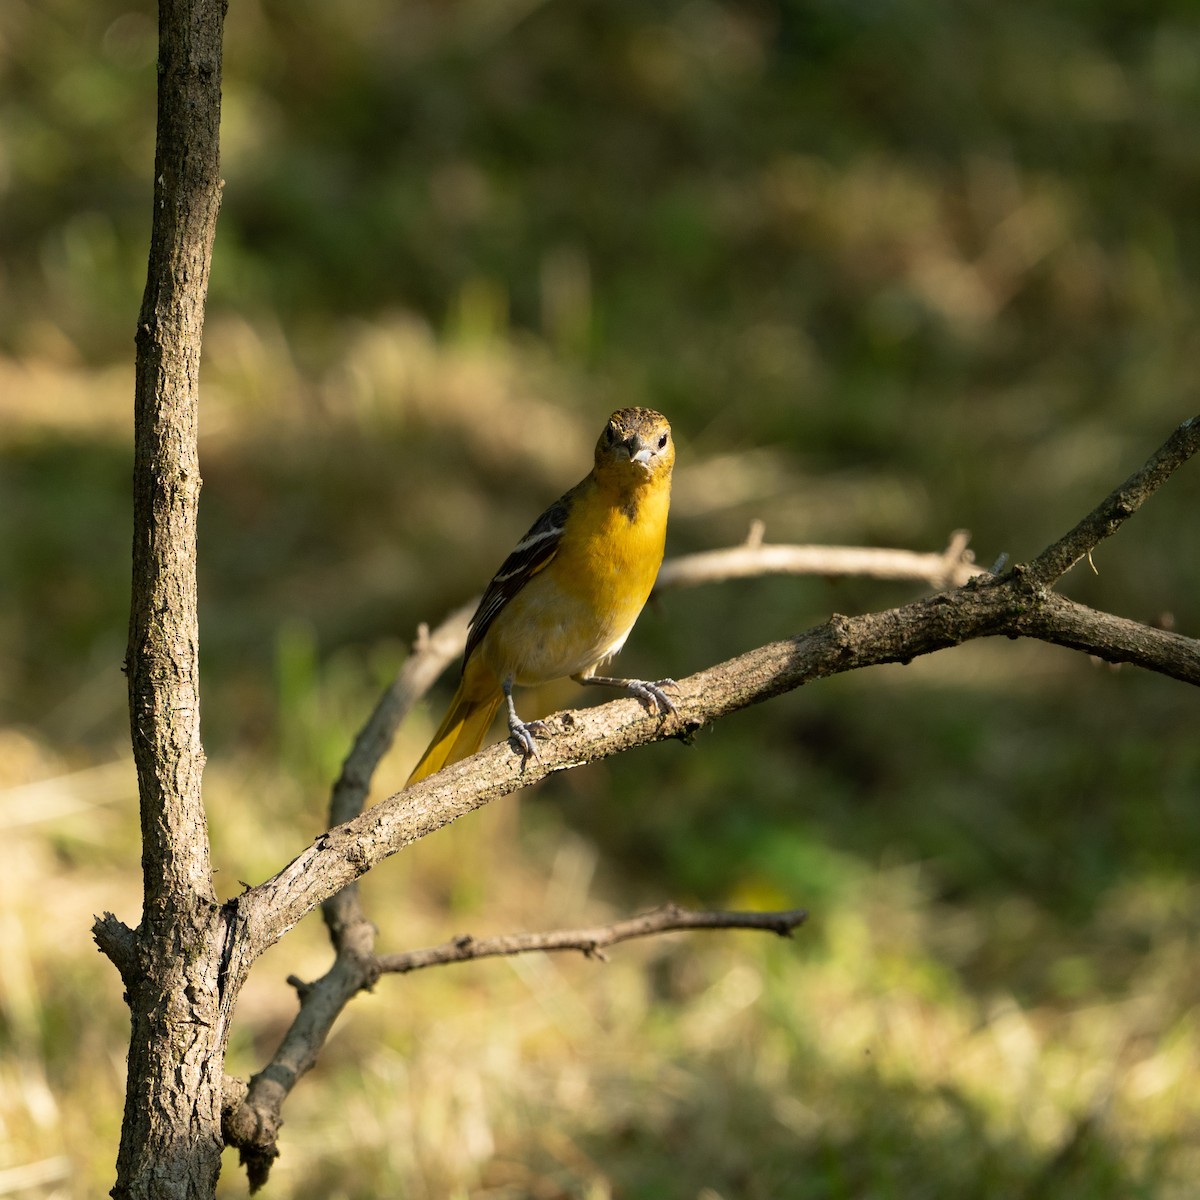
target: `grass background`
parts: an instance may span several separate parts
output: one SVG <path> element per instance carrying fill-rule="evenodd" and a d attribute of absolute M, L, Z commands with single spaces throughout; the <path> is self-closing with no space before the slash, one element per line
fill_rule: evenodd
<path fill-rule="evenodd" d="M 315 835 L 341 755 L 416 630 L 479 588 L 535 514 L 586 470 L 592 442 L 611 407 L 648 403 L 671 416 L 680 452 L 669 552 L 728 545 L 761 517 L 770 539 L 936 548 L 966 525 L 981 561 L 1034 555 L 1144 459 L 1195 405 L 1200 361 L 1200 15 L 1184 0 L 1039 4 L 467 0 L 451 3 L 232 4 L 224 85 L 223 196 L 203 366 L 201 580 L 206 788 L 221 895 L 270 874 Z M 270 1194 L 281 1197 L 1185 1197 L 1198 1171 L 1200 754 L 1195 697 L 1180 684 L 1007 640 L 823 683 L 707 730 L 692 749 L 660 745 L 560 778 L 463 821 L 384 865 L 364 885 L 383 948 L 602 920 L 660 902 L 809 906 L 813 918 L 790 944 L 742 933 L 621 946 L 606 964 L 528 957 L 387 980 L 345 1014 L 318 1069 L 294 1093 Z M 129 3 L 13 0 L 0 11 L 0 865 L 0 1194 L 91 1198 L 112 1184 L 127 1028 L 116 975 L 90 944 L 91 913 L 138 914 L 137 819 L 121 674 L 127 607 L 133 325 L 145 271 L 153 147 L 154 13 Z M 671 595 L 644 615 L 621 660 L 634 673 L 680 675 L 838 612 L 881 608 L 913 593 L 879 583 L 764 580 Z M 1136 619 L 1200 628 L 1199 475 L 1188 467 L 1063 590 Z M 312 919 L 259 964 L 240 1007 L 229 1069 L 248 1075 L 268 1057 L 295 1007 L 284 977 L 322 972 L 329 951 Z M 446 685 L 402 732 L 376 793 L 398 787 L 437 718 Z M 529 712 L 582 702 L 569 683 L 526 698 Z M 220 1194 L 245 1193 L 231 1160 Z"/>

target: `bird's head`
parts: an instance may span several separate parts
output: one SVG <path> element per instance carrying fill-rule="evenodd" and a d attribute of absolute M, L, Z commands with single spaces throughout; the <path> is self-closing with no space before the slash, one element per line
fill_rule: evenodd
<path fill-rule="evenodd" d="M 595 459 L 597 473 L 601 475 L 628 478 L 633 484 L 670 476 L 675 457 L 674 444 L 668 421 L 662 414 L 648 408 L 632 407 L 613 412 L 596 446 Z"/>

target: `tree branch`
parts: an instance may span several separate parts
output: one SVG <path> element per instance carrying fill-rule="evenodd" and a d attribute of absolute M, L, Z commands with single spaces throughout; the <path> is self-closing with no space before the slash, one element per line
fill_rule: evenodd
<path fill-rule="evenodd" d="M 387 857 L 471 811 L 558 771 L 583 765 L 637 746 L 672 737 L 687 739 L 703 725 L 816 679 L 882 663 L 907 663 L 916 657 L 984 636 L 1030 636 L 1148 667 L 1187 682 L 1200 682 L 1200 642 L 1117 619 L 1029 586 L 1019 573 L 1001 580 L 990 578 L 892 610 L 855 617 L 838 616 L 791 639 L 769 644 L 680 681 L 673 697 L 678 712 L 665 720 L 651 715 L 635 700 L 617 700 L 595 708 L 558 713 L 545 719 L 550 732 L 537 758 L 524 763 L 506 742 L 492 746 L 383 801 L 360 816 L 325 833 L 276 876 L 246 893 L 247 917 L 255 946 L 268 946 L 323 899 Z"/>
<path fill-rule="evenodd" d="M 789 640 L 773 643 L 680 681 L 675 714 L 665 720 L 649 715 L 636 700 L 619 700 L 594 708 L 556 714 L 546 720 L 553 734 L 542 745 L 539 757 L 524 763 L 506 743 L 497 744 L 385 800 L 363 814 L 323 834 L 278 874 L 243 896 L 250 937 L 257 950 L 271 944 L 316 905 L 390 855 L 472 810 L 553 773 L 668 737 L 688 737 L 706 723 L 819 678 L 870 665 L 902 661 L 984 636 L 1029 636 L 1079 648 L 1093 649 L 1112 660 L 1131 662 L 1194 683 L 1200 670 L 1200 642 L 1098 613 L 1050 593 L 1028 568 L 1015 568 L 1005 576 L 977 575 L 968 585 L 891 610 L 855 617 L 838 616 Z M 1159 452 L 1119 490 L 1121 506 L 1135 509 L 1200 446 L 1200 420 L 1186 421 Z M 1104 515 L 1112 496 L 1076 528 L 1088 530 L 1073 542 L 1081 554 L 1120 525 Z"/>
<path fill-rule="evenodd" d="M 425 625 L 419 630 L 417 642 L 394 682 L 387 688 L 356 738 L 332 790 L 328 826 L 332 827 L 353 818 L 363 810 L 375 769 L 391 746 L 400 724 L 449 664 L 463 651 L 474 601 L 453 612 L 431 633 Z M 323 914 L 336 950 L 340 952 L 344 944 L 351 953 L 361 956 L 373 952 L 374 930 L 363 914 L 355 887 L 349 885 L 323 903 Z"/>
<path fill-rule="evenodd" d="M 814 575 L 826 577 L 862 577 L 923 582 L 937 589 L 961 585 L 982 572 L 968 549 L 969 533 L 963 530 L 954 531 L 944 552 L 934 554 L 895 549 L 809 545 L 773 545 L 762 542 L 763 523 L 756 520 L 744 545 L 676 557 L 664 562 L 655 585 L 656 594 L 674 588 L 773 574 Z"/>
<path fill-rule="evenodd" d="M 111 912 L 106 912 L 101 916 L 96 918 L 93 925 L 93 937 L 98 947 L 117 968 L 123 980 L 127 980 L 128 976 L 134 969 L 137 943 L 134 931 Z"/>
<path fill-rule="evenodd" d="M 1071 530 L 1036 557 L 1028 566 L 1030 578 L 1046 586 L 1055 582 L 1102 541 L 1113 534 L 1200 447 L 1200 414 L 1181 424 L 1153 456 L 1109 495 Z"/>
<path fill-rule="evenodd" d="M 356 883 L 350 882 L 321 904 L 335 951 L 335 960 L 327 974 L 306 985 L 294 979 L 301 1008 L 267 1066 L 248 1082 L 229 1080 L 222 1127 L 227 1144 L 237 1146 L 253 1192 L 264 1185 L 278 1151 L 277 1139 L 283 1105 L 299 1078 L 313 1066 L 340 1012 L 358 991 L 372 987 L 381 973 L 401 973 L 437 963 L 540 949 L 577 949 L 600 956 L 603 947 L 624 939 L 669 929 L 722 927 L 721 921 L 740 927 L 780 929 L 780 920 L 798 924 L 803 914 L 691 914 L 673 907 L 609 927 L 478 940 L 460 938 L 442 947 L 375 957 L 375 928 L 363 910 Z M 921 581 L 937 586 L 964 581 L 979 572 L 967 548 L 969 534 L 956 530 L 942 554 L 919 554 L 898 550 L 763 545 L 761 522 L 755 522 L 744 546 L 680 557 L 664 562 L 657 589 L 693 586 L 771 572 L 833 576 L 850 574 Z M 354 743 L 331 793 L 329 828 L 345 823 L 362 813 L 376 766 L 392 744 L 398 726 L 446 667 L 462 653 L 477 597 L 452 614 L 431 633 L 423 626 L 413 651 L 393 684 L 384 692 Z"/>
<path fill-rule="evenodd" d="M 624 941 L 675 931 L 746 929 L 771 932 L 787 938 L 808 916 L 802 909 L 777 912 L 695 911 L 669 904 L 639 916 L 595 927 L 479 939 L 463 935 L 439 946 L 378 957 L 360 963 L 358 971 L 344 969 L 341 955 L 330 973 L 312 985 L 290 978 L 301 999 L 301 1010 L 270 1064 L 247 1084 L 228 1077 L 223 1129 L 227 1144 L 237 1146 L 253 1193 L 262 1187 L 277 1156 L 282 1104 L 301 1076 L 312 1067 L 340 1011 L 358 991 L 370 988 L 382 973 L 405 973 L 431 966 L 525 953 L 573 950 L 603 961 L 603 949 Z"/>
<path fill-rule="evenodd" d="M 647 913 L 610 924 L 581 929 L 521 934 L 479 939 L 466 935 L 434 947 L 385 955 L 376 959 L 379 973 L 405 973 L 431 966 L 532 952 L 575 950 L 590 958 L 604 959 L 603 949 L 627 940 L 673 931 L 744 929 L 769 931 L 785 937 L 807 919 L 804 909 L 773 912 L 697 911 L 668 904 Z"/>
<path fill-rule="evenodd" d="M 1129 663 L 1193 685 L 1200 685 L 1200 641 L 1087 607 L 1052 593 L 1046 593 L 1035 606 L 1014 620 L 1014 632 L 1083 652 L 1116 664 Z"/>
<path fill-rule="evenodd" d="M 1045 582 L 1061 564 L 1064 570 L 1112 532 L 1197 449 L 1200 421 L 1186 422 L 1154 457 L 1067 535 L 1033 561 L 997 578 L 972 565 L 964 532 L 957 532 L 942 556 L 837 548 L 764 546 L 757 526 L 745 546 L 678 559 L 664 565 L 665 587 L 684 586 L 776 570 L 830 574 L 848 572 L 931 581 L 965 577 L 968 584 L 900 608 L 858 617 L 839 616 L 792 639 L 765 646 L 681 681 L 676 698 L 678 712 L 664 721 L 647 715 L 636 701 L 618 701 L 588 710 L 560 713 L 547 719 L 553 733 L 537 759 L 522 764 L 506 744 L 495 745 L 360 814 L 370 776 L 406 710 L 461 647 L 469 605 L 420 643 L 402 676 L 377 707 L 346 763 L 334 793 L 330 819 L 344 818 L 279 874 L 243 896 L 249 938 L 259 953 L 324 896 L 326 917 L 339 954 L 330 972 L 312 984 L 296 983 L 302 1009 L 269 1066 L 251 1080 L 245 1102 L 226 1105 L 226 1138 L 241 1148 L 253 1188 L 262 1185 L 274 1157 L 282 1103 L 302 1073 L 311 1066 L 340 1011 L 356 992 L 373 985 L 379 974 L 530 950 L 576 949 L 593 956 L 617 941 L 678 928 L 754 927 L 787 932 L 803 919 L 804 913 L 754 914 L 687 913 L 671 905 L 634 919 L 592 929 L 480 939 L 465 937 L 429 949 L 374 956 L 374 931 L 362 913 L 352 881 L 384 858 L 475 808 L 552 773 L 665 737 L 685 738 L 707 722 L 820 677 L 886 662 L 907 662 L 917 656 L 983 636 L 1030 636 L 1200 684 L 1200 642 L 1076 604 L 1048 590 Z"/>
<path fill-rule="evenodd" d="M 478 602 L 477 597 L 453 612 L 432 633 L 425 625 L 419 629 L 417 641 L 394 682 L 387 688 L 356 738 L 333 789 L 330 806 L 330 825 L 338 824 L 361 812 L 376 766 L 390 748 L 399 725 L 441 674 L 462 652 L 465 646 L 469 621 Z"/>
<path fill-rule="evenodd" d="M 264 1185 L 276 1156 L 282 1105 L 300 1077 L 314 1065 L 338 1015 L 356 992 L 371 986 L 380 973 L 374 954 L 376 929 L 364 912 L 356 882 L 351 882 L 323 902 L 322 911 L 336 953 L 330 971 L 309 985 L 296 984 L 301 1008 L 267 1066 L 248 1082 L 227 1079 L 222 1125 L 225 1144 L 237 1146 L 252 1192 Z M 462 652 L 474 602 L 457 610 L 432 632 L 422 626 L 412 653 L 394 681 L 384 692 L 353 744 L 331 793 L 329 826 L 341 824 L 362 812 L 377 765 L 390 748 L 399 724 L 451 661 Z"/>
<path fill-rule="evenodd" d="M 291 978 L 300 998 L 300 1009 L 268 1065 L 251 1078 L 248 1085 L 227 1078 L 221 1130 L 227 1146 L 237 1146 L 241 1163 L 246 1169 L 251 1192 L 255 1192 L 266 1183 L 272 1163 L 279 1153 L 277 1143 L 282 1107 L 295 1084 L 314 1065 L 338 1016 L 354 994 L 370 986 L 379 973 L 372 955 L 342 941 L 332 968 L 320 979 L 309 986 Z"/>

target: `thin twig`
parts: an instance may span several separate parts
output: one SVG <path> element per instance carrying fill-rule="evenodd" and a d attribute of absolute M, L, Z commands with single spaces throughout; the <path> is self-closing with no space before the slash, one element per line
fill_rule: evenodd
<path fill-rule="evenodd" d="M 227 1144 L 237 1145 L 253 1193 L 265 1183 L 278 1150 L 282 1105 L 298 1079 L 314 1065 L 338 1015 L 356 992 L 370 988 L 382 973 L 402 974 L 427 967 L 490 957 L 572 950 L 603 962 L 605 948 L 624 941 L 676 931 L 744 929 L 771 932 L 787 938 L 808 917 L 804 909 L 770 912 L 699 911 L 668 904 L 650 912 L 601 926 L 477 939 L 466 935 L 435 947 L 358 960 L 340 953 L 328 974 L 308 985 L 292 976 L 289 980 L 301 999 L 300 1011 L 271 1062 L 247 1083 L 226 1076 L 223 1124 Z"/>
<path fill-rule="evenodd" d="M 466 640 L 469 620 L 477 601 L 472 601 L 452 613 L 431 633 L 425 625 L 419 630 L 417 642 L 394 682 L 386 689 L 355 740 L 331 792 L 328 828 L 344 823 L 363 811 L 375 769 L 392 745 L 398 726 L 451 662 L 461 654 Z M 336 951 L 343 951 L 365 960 L 374 951 L 374 927 L 364 916 L 356 885 L 352 883 L 322 904 L 323 915 Z"/>
<path fill-rule="evenodd" d="M 588 957 L 603 958 L 603 949 L 624 941 L 670 931 L 736 929 L 762 930 L 788 937 L 807 917 L 806 910 L 789 910 L 776 912 L 699 911 L 668 904 L 650 912 L 610 924 L 580 929 L 521 934 L 478 939 L 466 934 L 435 947 L 384 955 L 376 961 L 380 973 L 405 973 L 427 967 L 497 956 L 507 956 L 530 952 L 579 951 Z"/>
<path fill-rule="evenodd" d="M 377 765 L 390 748 L 399 725 L 451 662 L 460 656 L 465 646 L 469 620 L 478 602 L 478 597 L 453 612 L 432 631 L 422 625 L 412 651 L 394 681 L 384 692 L 356 738 L 332 792 L 330 807 L 330 825 L 336 825 L 361 812 Z"/>
<path fill-rule="evenodd" d="M 1049 587 L 1102 541 L 1113 534 L 1185 462 L 1200 449 L 1200 414 L 1182 423 L 1152 457 L 1109 495 L 1071 530 L 1038 555 L 1027 567 L 1029 578 Z"/>
<path fill-rule="evenodd" d="M 92 934 L 100 950 L 113 962 L 124 980 L 129 979 L 135 968 L 137 941 L 135 931 L 109 911 L 94 919 Z"/>

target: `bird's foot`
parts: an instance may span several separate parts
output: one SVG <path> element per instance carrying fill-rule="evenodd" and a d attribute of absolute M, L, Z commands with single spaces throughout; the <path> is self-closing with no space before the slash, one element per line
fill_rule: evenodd
<path fill-rule="evenodd" d="M 525 760 L 538 757 L 537 748 L 535 738 L 547 736 L 547 727 L 544 721 L 538 720 L 526 723 L 516 719 L 509 719 L 510 740 L 515 742 Z"/>
<path fill-rule="evenodd" d="M 626 680 L 626 687 L 635 696 L 654 707 L 660 715 L 677 712 L 676 706 L 663 689 L 679 687 L 673 678 L 665 678 L 654 682 L 639 680 Z"/>

